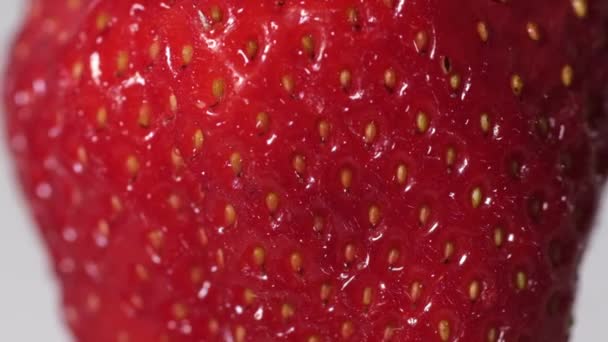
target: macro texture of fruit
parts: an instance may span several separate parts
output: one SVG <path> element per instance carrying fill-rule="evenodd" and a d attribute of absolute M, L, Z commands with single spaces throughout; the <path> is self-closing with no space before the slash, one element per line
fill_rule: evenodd
<path fill-rule="evenodd" d="M 579 262 L 590 231 L 598 194 L 608 162 L 608 2 L 599 0 L 258 0 L 32 0 L 9 62 L 4 88 L 7 128 L 20 180 L 49 252 L 62 289 L 64 317 L 77 342 L 270 341 L 553 341 L 567 341 Z"/>

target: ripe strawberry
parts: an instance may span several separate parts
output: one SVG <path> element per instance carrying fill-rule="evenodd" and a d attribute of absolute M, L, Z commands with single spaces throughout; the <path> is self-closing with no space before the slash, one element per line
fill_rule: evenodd
<path fill-rule="evenodd" d="M 607 2 L 578 0 L 543 1 L 439 0 L 226 1 L 32 0 L 26 24 L 14 47 L 5 89 L 9 133 L 21 181 L 50 252 L 63 289 L 65 317 L 77 341 L 381 341 L 567 341 L 578 264 L 588 235 L 608 150 L 608 93 Z"/>

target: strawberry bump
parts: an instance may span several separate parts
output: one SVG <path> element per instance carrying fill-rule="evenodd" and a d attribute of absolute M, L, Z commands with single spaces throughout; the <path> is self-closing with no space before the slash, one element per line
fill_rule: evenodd
<path fill-rule="evenodd" d="M 600 190 L 608 167 L 608 4 L 604 1 L 427 0 L 239 1 L 30 0 L 23 27 L 14 43 L 4 81 L 4 99 L 9 140 L 22 188 L 46 245 L 62 292 L 62 315 L 76 342 L 262 341 L 568 341 L 578 268 L 590 232 Z"/>

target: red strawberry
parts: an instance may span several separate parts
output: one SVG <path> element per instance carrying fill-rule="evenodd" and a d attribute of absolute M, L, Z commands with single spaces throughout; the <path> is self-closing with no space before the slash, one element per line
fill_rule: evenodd
<path fill-rule="evenodd" d="M 567 341 L 576 280 L 576 268 L 587 239 L 608 150 L 608 50 L 607 45 L 608 3 L 604 1 L 378 0 L 156 1 L 112 0 L 32 0 L 25 27 L 15 45 L 5 89 L 9 133 L 22 184 L 52 257 L 63 289 L 65 317 L 77 341 L 352 341 Z"/>

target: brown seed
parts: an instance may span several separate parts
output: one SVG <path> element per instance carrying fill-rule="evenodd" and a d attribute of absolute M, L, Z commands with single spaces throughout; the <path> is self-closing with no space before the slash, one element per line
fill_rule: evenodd
<path fill-rule="evenodd" d="M 162 231 L 157 229 L 150 232 L 149 232 L 147 237 L 149 242 L 153 249 L 158 250 L 163 247 L 164 241 L 164 235 Z"/>
<path fill-rule="evenodd" d="M 125 51 L 119 51 L 116 63 L 117 73 L 119 74 L 123 74 L 127 69 L 129 65 L 129 54 Z"/>
<path fill-rule="evenodd" d="M 489 33 L 488 28 L 486 23 L 482 21 L 479 21 L 477 24 L 477 32 L 482 42 L 487 42 L 489 37 Z"/>
<path fill-rule="evenodd" d="M 246 334 L 246 330 L 243 326 L 239 325 L 235 328 L 234 336 L 235 334 L 235 341 L 238 342 L 245 342 Z"/>
<path fill-rule="evenodd" d="M 295 309 L 292 305 L 285 303 L 284 303 L 281 308 L 281 315 L 284 320 L 286 320 L 292 317 L 295 313 Z"/>
<path fill-rule="evenodd" d="M 348 7 L 346 11 L 346 16 L 347 22 L 351 24 L 355 29 L 359 29 L 360 24 L 359 13 L 356 8 L 352 7 Z"/>
<path fill-rule="evenodd" d="M 322 142 L 324 142 L 328 139 L 330 131 L 330 127 L 329 123 L 325 120 L 321 120 L 318 125 L 318 131 Z"/>
<path fill-rule="evenodd" d="M 255 247 L 252 253 L 252 259 L 255 265 L 259 267 L 263 266 L 265 262 L 265 257 L 266 257 L 264 248 L 257 246 L 259 247 Z"/>
<path fill-rule="evenodd" d="M 177 320 L 184 320 L 188 315 L 188 309 L 185 305 L 180 303 L 177 303 L 173 305 L 172 310 L 173 317 Z"/>
<path fill-rule="evenodd" d="M 502 228 L 498 227 L 494 230 L 494 234 L 493 239 L 496 247 L 501 247 L 503 243 L 504 239 L 504 233 Z"/>
<path fill-rule="evenodd" d="M 208 323 L 208 328 L 211 335 L 214 336 L 218 334 L 219 330 L 219 323 L 218 321 L 214 319 L 210 319 Z"/>
<path fill-rule="evenodd" d="M 225 260 L 223 248 L 222 250 L 221 248 L 216 251 L 216 260 L 217 266 L 221 269 L 223 269 L 225 264 Z"/>
<path fill-rule="evenodd" d="M 282 85 L 286 92 L 290 94 L 291 94 L 294 92 L 295 86 L 295 82 L 294 78 L 290 75 L 284 75 L 281 80 Z"/>
<path fill-rule="evenodd" d="M 302 272 L 303 262 L 302 256 L 299 252 L 295 252 L 291 254 L 290 259 L 290 264 L 293 272 L 300 273 Z"/>
<path fill-rule="evenodd" d="M 562 84 L 566 87 L 570 87 L 572 84 L 574 76 L 574 72 L 572 67 L 569 65 L 564 65 L 561 71 L 561 76 Z"/>
<path fill-rule="evenodd" d="M 103 12 L 96 17 L 96 27 L 98 31 L 104 31 L 109 25 L 111 19 L 109 15 L 107 13 Z"/>
<path fill-rule="evenodd" d="M 242 171 L 242 158 L 240 153 L 238 152 L 233 152 L 230 157 L 230 164 L 233 171 L 236 176 L 240 176 L 240 175 Z"/>
<path fill-rule="evenodd" d="M 387 89 L 392 90 L 395 88 L 397 82 L 397 78 L 395 70 L 392 68 L 388 68 L 384 73 L 384 84 Z"/>
<path fill-rule="evenodd" d="M 411 284 L 410 289 L 410 297 L 413 302 L 417 302 L 420 297 L 422 293 L 422 288 L 423 290 L 422 284 L 418 282 L 415 282 Z"/>
<path fill-rule="evenodd" d="M 118 196 L 113 195 L 110 200 L 112 208 L 115 211 L 113 212 L 118 212 L 122 211 L 123 207 L 122 202 Z"/>
<path fill-rule="evenodd" d="M 387 262 L 389 266 L 391 266 L 397 263 L 398 259 L 399 261 L 400 254 L 399 250 L 395 248 L 391 248 L 388 254 Z"/>
<path fill-rule="evenodd" d="M 182 65 L 185 66 L 189 65 L 192 62 L 194 50 L 192 45 L 184 45 L 182 49 Z"/>
<path fill-rule="evenodd" d="M 377 127 L 374 121 L 368 123 L 365 128 L 364 140 L 366 144 L 370 144 L 373 143 L 377 135 Z"/>
<path fill-rule="evenodd" d="M 443 262 L 446 263 L 450 262 L 455 252 L 455 246 L 453 242 L 449 241 L 445 243 L 444 250 Z"/>
<path fill-rule="evenodd" d="M 149 104 L 145 103 L 140 107 L 140 109 L 138 115 L 138 125 L 143 128 L 149 128 L 151 121 L 151 108 Z"/>
<path fill-rule="evenodd" d="M 446 154 L 445 160 L 448 167 L 452 167 L 454 165 L 456 158 L 456 151 L 454 147 L 448 147 Z"/>
<path fill-rule="evenodd" d="M 321 341 L 320 337 L 316 335 L 314 335 L 310 336 L 307 340 L 307 342 L 319 342 Z"/>
<path fill-rule="evenodd" d="M 99 234 L 106 237 L 110 235 L 110 228 L 109 224 L 105 219 L 104 221 L 103 219 L 99 221 L 98 224 L 97 230 Z"/>
<path fill-rule="evenodd" d="M 313 230 L 316 232 L 321 232 L 323 229 L 325 224 L 324 219 L 324 218 L 320 216 L 316 216 L 314 217 Z"/>
<path fill-rule="evenodd" d="M 340 72 L 339 77 L 340 84 L 344 90 L 345 89 L 350 88 L 350 87 L 352 83 L 352 74 L 350 70 L 345 69 Z"/>
<path fill-rule="evenodd" d="M 313 38 L 312 35 L 308 34 L 309 35 L 305 35 L 301 38 L 301 42 L 302 48 L 304 53 L 312 59 L 313 57 L 314 59 L 314 52 L 315 54 L 314 47 L 315 43 Z"/>
<path fill-rule="evenodd" d="M 155 41 L 149 46 L 148 52 L 150 59 L 155 60 L 157 59 L 160 54 L 161 47 L 159 42 Z"/>
<path fill-rule="evenodd" d="M 144 266 L 141 264 L 137 264 L 135 267 L 135 273 L 139 280 L 140 279 L 141 281 L 145 281 L 149 279 L 149 275 L 148 271 L 145 266 Z"/>
<path fill-rule="evenodd" d="M 414 40 L 415 44 L 415 46 L 418 52 L 421 53 L 425 52 L 427 50 L 429 38 L 427 32 L 425 31 L 418 31 L 416 35 Z"/>
<path fill-rule="evenodd" d="M 416 119 L 416 123 L 417 127 L 419 133 L 425 133 L 428 131 L 429 127 L 429 119 L 426 113 L 422 112 L 418 112 Z"/>
<path fill-rule="evenodd" d="M 292 165 L 294 169 L 299 175 L 303 175 L 305 173 L 306 169 L 306 163 L 305 158 L 301 155 L 298 154 L 293 157 L 292 161 Z"/>
<path fill-rule="evenodd" d="M 426 205 L 424 205 L 420 208 L 419 215 L 419 221 L 421 225 L 425 225 L 427 223 L 431 213 L 430 207 Z"/>
<path fill-rule="evenodd" d="M 194 267 L 191 269 L 190 276 L 191 280 L 193 284 L 198 284 L 202 283 L 203 277 L 203 269 L 200 267 Z"/>
<path fill-rule="evenodd" d="M 513 93 L 517 96 L 521 95 L 522 92 L 524 87 L 524 83 L 522 79 L 518 74 L 514 74 L 511 78 L 511 88 Z"/>
<path fill-rule="evenodd" d="M 204 135 L 201 129 L 197 129 L 194 134 L 193 137 L 193 145 L 195 150 L 197 151 L 201 149 L 203 145 L 204 141 Z"/>
<path fill-rule="evenodd" d="M 324 303 L 328 302 L 329 298 L 331 294 L 332 288 L 330 284 L 324 283 L 326 284 L 322 284 L 320 290 L 320 298 Z"/>
<path fill-rule="evenodd" d="M 480 125 L 483 133 L 487 135 L 490 130 L 490 128 L 491 124 L 489 115 L 486 113 L 482 113 L 480 117 Z"/>
<path fill-rule="evenodd" d="M 378 225 L 381 219 L 381 213 L 379 207 L 375 205 L 373 205 L 369 208 L 368 215 L 369 223 L 374 227 Z"/>
<path fill-rule="evenodd" d="M 356 254 L 356 247 L 352 244 L 347 244 L 344 250 L 344 256 L 345 260 L 347 263 L 351 263 L 355 260 Z"/>
<path fill-rule="evenodd" d="M 487 335 L 487 342 L 497 342 L 498 334 L 496 329 L 494 328 L 490 328 Z"/>
<path fill-rule="evenodd" d="M 236 221 L 236 211 L 233 205 L 229 204 L 228 203 L 225 207 L 224 212 L 224 216 L 225 224 L 229 226 L 233 225 Z"/>
<path fill-rule="evenodd" d="M 371 304 L 373 297 L 373 291 L 371 287 L 366 287 L 365 289 L 364 287 L 362 298 L 362 303 L 364 306 L 368 306 Z"/>
<path fill-rule="evenodd" d="M 529 38 L 533 40 L 534 41 L 539 41 L 541 38 L 541 32 L 539 27 L 536 23 L 532 22 L 528 22 L 526 26 L 526 28 Z"/>
<path fill-rule="evenodd" d="M 268 132 L 270 125 L 270 119 L 268 113 L 264 112 L 261 112 L 257 114 L 256 119 L 256 130 L 257 130 L 259 134 L 265 134 Z"/>
<path fill-rule="evenodd" d="M 397 182 L 401 185 L 405 184 L 405 183 L 407 179 L 408 172 L 407 167 L 405 164 L 400 164 L 397 166 L 396 173 L 396 178 Z"/>
<path fill-rule="evenodd" d="M 223 12 L 219 6 L 215 5 L 212 5 L 210 9 L 210 16 L 211 20 L 215 23 L 218 23 L 222 21 L 223 19 Z"/>
<path fill-rule="evenodd" d="M 248 40 L 245 45 L 245 51 L 247 56 L 250 61 L 254 59 L 256 56 L 258 52 L 259 48 L 257 41 L 253 40 Z"/>
<path fill-rule="evenodd" d="M 587 0 L 571 0 L 572 7 L 575 14 L 578 18 L 585 18 L 587 15 L 588 11 L 588 7 Z"/>
<path fill-rule="evenodd" d="M 78 161 L 82 164 L 86 164 L 88 160 L 88 155 L 86 150 L 83 146 L 79 146 L 77 149 L 76 153 Z"/>
<path fill-rule="evenodd" d="M 96 115 L 96 119 L 98 128 L 102 129 L 106 127 L 107 123 L 108 115 L 107 111 L 105 107 L 100 107 L 97 112 Z"/>
<path fill-rule="evenodd" d="M 127 157 L 126 163 L 126 167 L 129 174 L 133 177 L 135 177 L 139 171 L 140 167 L 139 162 L 135 156 L 131 155 L 132 156 Z"/>
<path fill-rule="evenodd" d="M 391 325 L 389 325 L 385 327 L 383 334 L 383 341 L 390 341 L 392 338 L 394 334 L 395 328 Z"/>
<path fill-rule="evenodd" d="M 247 288 L 247 289 L 244 290 L 243 295 L 243 300 L 246 305 L 250 305 L 253 304 L 253 303 L 257 297 L 253 290 Z"/>
<path fill-rule="evenodd" d="M 350 321 L 346 321 L 342 323 L 341 328 L 341 335 L 343 339 L 347 339 L 351 337 L 354 333 L 354 326 L 352 322 Z"/>
<path fill-rule="evenodd" d="M 351 188 L 353 177 L 353 173 L 351 169 L 347 168 L 343 168 L 340 173 L 340 178 L 342 186 L 345 190 L 347 190 Z"/>
<path fill-rule="evenodd" d="M 272 192 L 266 195 L 265 201 L 268 211 L 272 214 L 276 213 L 277 210 L 279 205 L 279 197 L 276 193 Z"/>
<path fill-rule="evenodd" d="M 515 284 L 517 289 L 517 290 L 521 291 L 526 289 L 528 285 L 528 280 L 527 275 L 526 273 L 522 271 L 518 271 L 516 274 Z"/>
<path fill-rule="evenodd" d="M 212 93 L 218 102 L 219 101 L 224 97 L 225 91 L 225 83 L 224 79 L 219 78 L 212 81 Z"/>
<path fill-rule="evenodd" d="M 76 61 L 72 66 L 72 77 L 74 80 L 78 80 L 81 78 L 84 71 L 84 66 L 83 62 L 79 61 Z"/>
<path fill-rule="evenodd" d="M 184 160 L 182 156 L 181 151 L 177 148 L 173 148 L 171 152 L 171 160 L 173 165 L 175 169 L 181 169 L 184 165 Z"/>
<path fill-rule="evenodd" d="M 449 321 L 443 320 L 439 322 L 438 327 L 438 333 L 440 337 L 441 341 L 447 342 L 450 338 L 451 334 Z"/>
<path fill-rule="evenodd" d="M 479 282 L 477 281 L 472 281 L 469 286 L 469 297 L 472 301 L 476 301 L 479 297 L 481 290 L 481 286 Z"/>

